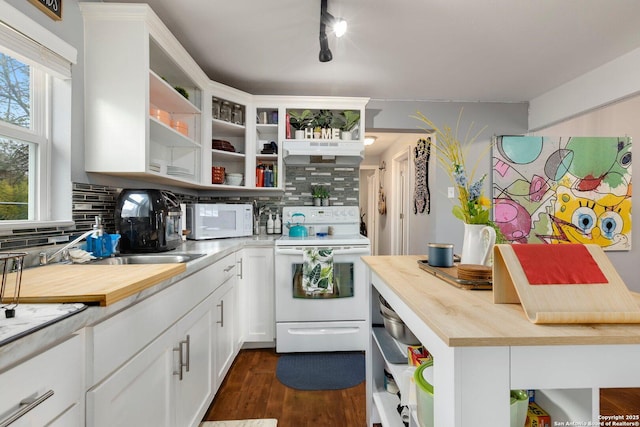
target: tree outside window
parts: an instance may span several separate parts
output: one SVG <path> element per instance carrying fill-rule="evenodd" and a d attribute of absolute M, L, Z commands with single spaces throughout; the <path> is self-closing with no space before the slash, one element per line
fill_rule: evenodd
<path fill-rule="evenodd" d="M 0 214 L 0 220 L 28 220 L 29 210 L 28 206 L 29 198 L 29 176 L 30 154 L 32 144 L 14 139 L 9 136 L 13 126 L 27 129 L 31 128 L 31 70 L 29 66 L 7 55 L 0 52 Z"/>

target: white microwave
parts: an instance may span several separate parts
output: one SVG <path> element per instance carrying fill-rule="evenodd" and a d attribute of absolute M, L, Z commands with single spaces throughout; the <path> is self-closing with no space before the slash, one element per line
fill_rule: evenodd
<path fill-rule="evenodd" d="M 197 240 L 249 236 L 253 235 L 253 212 L 251 204 L 230 204 L 216 203 L 214 204 L 188 204 L 186 208 L 186 228 L 192 232 L 186 236 L 190 239 Z"/>

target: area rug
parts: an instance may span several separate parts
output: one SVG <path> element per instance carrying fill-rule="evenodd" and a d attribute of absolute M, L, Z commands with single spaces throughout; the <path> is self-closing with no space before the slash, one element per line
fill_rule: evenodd
<path fill-rule="evenodd" d="M 364 354 L 360 352 L 328 352 L 326 353 L 294 353 L 281 355 L 278 360 L 276 374 L 279 381 L 288 387 L 300 390 L 335 390 L 353 387 L 365 380 L 365 363 Z"/>
<path fill-rule="evenodd" d="M 277 419 L 250 419 L 248 420 L 238 420 L 216 421 L 210 421 L 202 422 L 199 427 L 277 427 Z"/>

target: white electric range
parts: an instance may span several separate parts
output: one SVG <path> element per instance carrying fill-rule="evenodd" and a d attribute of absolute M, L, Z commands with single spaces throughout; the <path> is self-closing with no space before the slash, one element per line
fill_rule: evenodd
<path fill-rule="evenodd" d="M 360 256 L 370 255 L 370 240 L 359 234 L 360 226 L 359 208 L 355 206 L 342 206 L 320 207 L 283 207 L 283 236 L 275 241 L 276 315 L 276 352 L 345 351 L 365 350 L 368 338 L 367 329 L 368 291 L 365 268 Z M 315 293 L 302 289 L 302 278 L 304 267 L 304 252 L 310 249 L 331 249 L 333 261 L 333 285 L 330 292 Z M 289 237 L 287 224 L 305 226 L 310 233 L 305 237 Z"/>

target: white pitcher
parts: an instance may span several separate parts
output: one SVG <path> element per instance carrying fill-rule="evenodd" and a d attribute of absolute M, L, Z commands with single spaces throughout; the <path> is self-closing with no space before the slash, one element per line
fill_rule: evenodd
<path fill-rule="evenodd" d="M 496 236 L 495 231 L 492 227 L 481 224 L 468 224 L 464 223 L 464 235 L 463 246 L 460 263 L 463 264 L 489 265 L 492 250 L 495 243 Z"/>

